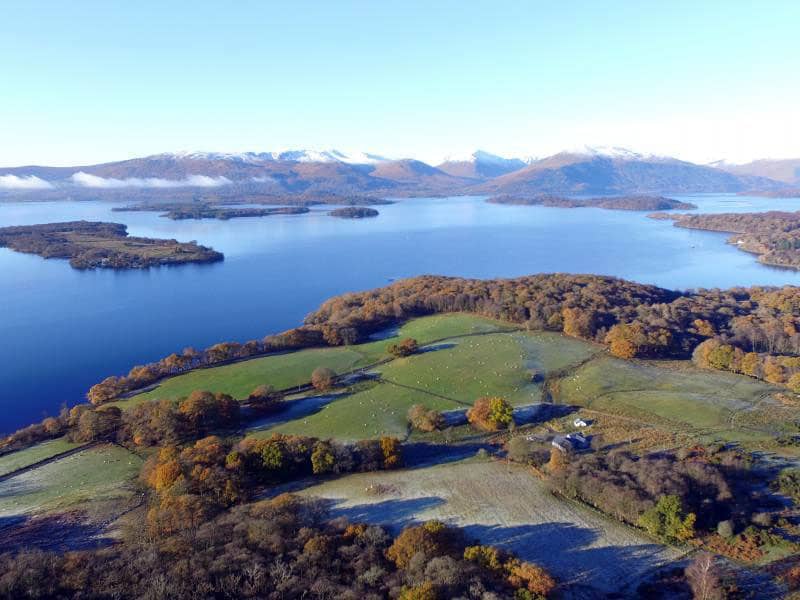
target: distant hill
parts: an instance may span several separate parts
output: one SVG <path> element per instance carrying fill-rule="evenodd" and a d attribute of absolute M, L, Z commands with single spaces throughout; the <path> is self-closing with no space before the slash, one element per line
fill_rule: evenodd
<path fill-rule="evenodd" d="M 121 161 L 73 167 L 32 166 L 0 169 L 0 194 L 51 199 L 120 198 L 128 200 L 161 199 L 168 195 L 175 200 L 191 199 L 194 194 L 210 201 L 228 197 L 238 198 L 308 194 L 392 196 L 459 194 L 521 195 L 555 194 L 564 195 L 588 194 L 595 195 L 736 192 L 755 190 L 766 193 L 790 187 L 783 181 L 686 162 L 672 158 L 643 155 L 620 148 L 586 148 L 578 151 L 564 152 L 538 160 L 501 157 L 481 151 L 448 160 L 436 167 L 414 159 L 393 160 L 375 154 L 301 150 L 233 154 L 206 152 L 161 154 Z"/>
<path fill-rule="evenodd" d="M 420 191 L 441 192 L 457 191 L 472 182 L 467 179 L 451 175 L 437 168 L 417 160 L 407 159 L 403 160 L 382 162 L 373 166 L 369 173 L 371 177 L 390 182 L 398 189 L 416 189 Z"/>
<path fill-rule="evenodd" d="M 739 176 L 750 176 L 766 178 L 787 183 L 793 185 L 800 185 L 800 158 L 794 159 L 763 159 L 744 164 L 731 164 L 724 161 L 720 161 L 710 164 L 714 167 Z"/>
<path fill-rule="evenodd" d="M 438 169 L 450 175 L 457 177 L 482 180 L 489 179 L 517 171 L 527 166 L 528 162 L 518 158 L 505 158 L 479 150 L 467 156 L 449 156 L 444 162 L 437 166 Z"/>
<path fill-rule="evenodd" d="M 520 170 L 495 178 L 475 187 L 476 192 L 496 194 L 608 194 L 738 192 L 750 188 L 773 189 L 781 187 L 780 183 L 764 178 L 739 176 L 717 169 L 686 162 L 671 158 L 640 155 L 632 153 L 628 155 L 609 155 L 597 153 L 576 153 L 564 152 L 535 162 Z"/>

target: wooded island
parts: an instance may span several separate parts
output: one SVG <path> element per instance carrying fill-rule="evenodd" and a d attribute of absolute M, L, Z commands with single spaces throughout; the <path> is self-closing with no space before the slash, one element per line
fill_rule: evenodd
<path fill-rule="evenodd" d="M 129 236 L 125 224 L 101 222 L 76 221 L 0 228 L 0 247 L 7 247 L 18 252 L 36 254 L 44 258 L 67 258 L 74 269 L 110 268 L 115 269 L 138 269 L 161 265 L 216 262 L 224 259 L 223 254 L 194 242 L 183 243 L 173 239 L 157 239 Z"/>
<path fill-rule="evenodd" d="M 523 196 L 503 195 L 489 198 L 487 202 L 495 204 L 538 206 L 569 208 L 593 207 L 614 210 L 645 211 L 654 211 L 678 209 L 685 210 L 697 209 L 697 205 L 659 196 L 648 196 L 644 195 L 579 199 L 550 195 Z"/>

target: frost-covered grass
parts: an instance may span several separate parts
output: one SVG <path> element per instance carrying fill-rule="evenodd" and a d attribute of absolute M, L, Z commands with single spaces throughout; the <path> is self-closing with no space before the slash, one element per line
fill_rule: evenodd
<path fill-rule="evenodd" d="M 40 443 L 25 449 L 13 452 L 0 457 L 0 475 L 4 475 L 11 472 L 28 466 L 72 449 L 80 445 L 67 441 L 64 437 Z"/>
<path fill-rule="evenodd" d="M 128 499 L 132 493 L 126 485 L 139 474 L 142 462 L 139 457 L 116 445 L 106 445 L 93 447 L 0 482 L 0 517 L 47 511 L 62 510 L 78 506 L 86 502 L 103 500 Z"/>
<path fill-rule="evenodd" d="M 718 436 L 723 439 L 749 441 L 773 437 L 769 432 L 758 432 L 743 426 L 747 419 L 736 420 L 763 404 L 772 402 L 770 395 L 780 390 L 775 387 L 748 377 L 721 372 L 696 369 L 689 362 L 667 362 L 627 361 L 604 356 L 589 362 L 559 381 L 557 398 L 560 402 L 632 417 L 703 436 Z"/>
<path fill-rule="evenodd" d="M 335 513 L 344 515 L 354 522 L 371 522 L 399 528 L 415 521 L 439 519 L 465 528 L 467 535 L 484 543 L 506 547 L 525 559 L 541 564 L 555 575 L 561 582 L 593 586 L 604 592 L 616 591 L 629 585 L 633 587 L 638 578 L 648 570 L 675 558 L 679 552 L 660 545 L 633 529 L 581 506 L 555 498 L 543 483 L 522 467 L 477 458 L 465 461 L 418 469 L 350 475 L 304 489 L 302 494 L 333 499 Z"/>

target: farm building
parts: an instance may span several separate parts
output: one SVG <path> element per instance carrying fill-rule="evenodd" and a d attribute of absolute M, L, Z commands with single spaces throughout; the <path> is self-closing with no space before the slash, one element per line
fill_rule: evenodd
<path fill-rule="evenodd" d="M 582 433 L 579 432 L 555 437 L 550 444 L 564 453 L 579 452 L 589 449 L 589 441 Z"/>

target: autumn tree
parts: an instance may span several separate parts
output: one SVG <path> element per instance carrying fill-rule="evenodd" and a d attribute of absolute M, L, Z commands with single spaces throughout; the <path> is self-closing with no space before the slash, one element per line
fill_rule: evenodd
<path fill-rule="evenodd" d="M 447 526 L 442 522 L 433 520 L 420 525 L 413 525 L 405 528 L 398 536 L 387 550 L 386 555 L 397 567 L 402 569 L 407 567 L 414 556 L 420 553 L 428 559 L 439 556 L 460 554 L 463 542 L 460 532 Z"/>
<path fill-rule="evenodd" d="M 105 441 L 114 439 L 121 423 L 122 412 L 118 407 L 114 406 L 101 409 L 90 409 L 82 411 L 78 419 L 76 428 L 71 431 L 71 436 L 74 441 L 79 442 Z"/>
<path fill-rule="evenodd" d="M 532 563 L 522 561 L 497 548 L 490 546 L 477 545 L 465 547 L 463 556 L 464 560 L 479 565 L 481 569 L 493 573 L 498 577 L 505 578 L 510 585 L 517 590 L 523 590 L 528 593 L 517 593 L 514 597 L 529 598 L 545 598 L 554 590 L 556 583 L 546 570 Z"/>
<path fill-rule="evenodd" d="M 398 357 L 406 357 L 417 353 L 419 349 L 417 340 L 412 338 L 406 338 L 397 343 L 390 344 L 386 350 L 393 356 Z"/>
<path fill-rule="evenodd" d="M 444 417 L 439 411 L 433 410 L 428 410 L 423 404 L 415 404 L 408 410 L 408 421 L 412 428 L 424 432 L 430 432 L 444 428 L 445 423 Z"/>
<path fill-rule="evenodd" d="M 729 344 L 724 344 L 715 339 L 710 339 L 700 344 L 694 352 L 693 357 L 698 365 L 702 367 L 723 370 L 732 370 L 732 366 L 735 354 L 734 347 Z"/>
<path fill-rule="evenodd" d="M 547 468 L 550 473 L 555 473 L 564 470 L 569 462 L 568 458 L 564 452 L 554 447 L 551 447 L 549 460 L 547 464 Z"/>
<path fill-rule="evenodd" d="M 180 402 L 178 409 L 179 413 L 185 418 L 190 429 L 201 435 L 219 428 L 227 428 L 237 424 L 239 415 L 239 403 L 227 394 L 213 393 L 206 391 L 194 391 L 187 398 Z"/>
<path fill-rule="evenodd" d="M 330 443 L 325 441 L 320 441 L 315 444 L 311 456 L 312 470 L 314 474 L 323 474 L 332 472 L 335 465 L 335 457 L 333 449 Z"/>
<path fill-rule="evenodd" d="M 148 402 L 144 402 L 130 408 L 122 414 L 122 423 L 118 436 L 118 441 L 123 444 L 146 447 L 164 445 L 175 445 L 187 436 L 185 422 L 177 411 L 174 403 L 169 400 L 155 400 Z"/>
<path fill-rule="evenodd" d="M 158 493 L 162 493 L 168 490 L 178 481 L 183 477 L 182 468 L 179 459 L 179 451 L 173 446 L 167 446 L 160 449 L 157 454 L 150 457 L 143 466 L 141 475 L 141 479 Z"/>
<path fill-rule="evenodd" d="M 183 494 L 179 495 L 165 495 L 158 504 L 150 508 L 146 515 L 146 524 L 149 533 L 157 537 L 162 537 L 178 533 L 192 536 L 200 526 L 211 518 L 216 512 L 208 500 L 200 496 L 191 494 Z"/>
<path fill-rule="evenodd" d="M 757 378 L 761 376 L 761 360 L 758 354 L 754 352 L 749 352 L 743 356 L 740 367 L 742 373 L 751 377 Z"/>
<path fill-rule="evenodd" d="M 281 400 L 281 395 L 272 388 L 274 387 L 264 384 L 258 386 L 248 395 L 247 402 L 250 408 L 260 414 L 268 413 L 277 409 Z"/>
<path fill-rule="evenodd" d="M 620 358 L 627 359 L 633 358 L 637 355 L 640 346 L 644 340 L 644 334 L 640 325 L 618 324 L 611 328 L 605 338 L 605 342 L 609 345 L 609 349 L 612 355 Z"/>
<path fill-rule="evenodd" d="M 403 586 L 398 597 L 398 600 L 437 600 L 438 597 L 432 581 L 424 581 L 423 583 L 417 586 Z"/>
<path fill-rule="evenodd" d="M 711 338 L 716 336 L 716 332 L 712 323 L 706 319 L 702 319 L 698 318 L 693 321 L 693 324 L 699 335 L 704 337 Z"/>
<path fill-rule="evenodd" d="M 787 382 L 787 386 L 794 392 L 800 394 L 800 371 L 792 374 L 789 378 Z"/>
<path fill-rule="evenodd" d="M 503 566 L 503 557 L 501 551 L 495 547 L 482 545 L 475 545 L 464 548 L 463 558 L 468 561 L 476 563 L 485 569 L 497 572 L 502 570 Z"/>
<path fill-rule="evenodd" d="M 594 336 L 595 322 L 596 316 L 593 311 L 576 308 L 565 308 L 562 310 L 563 330 L 566 335 L 586 339 L 590 339 Z"/>
<path fill-rule="evenodd" d="M 383 457 L 383 468 L 388 469 L 393 469 L 401 467 L 403 463 L 402 448 L 400 441 L 396 438 L 390 437 L 380 437 L 380 445 Z"/>
<path fill-rule="evenodd" d="M 550 595 L 556 587 L 556 583 L 554 579 L 544 568 L 532 563 L 513 558 L 507 561 L 504 565 L 504 570 L 508 573 L 507 580 L 514 588 L 528 591 L 535 598 L 544 598 Z"/>
<path fill-rule="evenodd" d="M 767 357 L 763 364 L 763 376 L 765 380 L 771 383 L 778 384 L 786 383 L 786 372 L 783 366 L 773 357 Z"/>
<path fill-rule="evenodd" d="M 499 397 L 483 397 L 478 399 L 467 413 L 467 419 L 474 426 L 480 429 L 488 431 L 494 431 L 506 428 L 513 423 L 513 409 L 506 399 Z"/>
<path fill-rule="evenodd" d="M 670 543 L 684 542 L 694 537 L 694 525 L 696 518 L 694 513 L 685 513 L 680 498 L 676 495 L 667 495 L 659 497 L 657 504 L 640 516 L 638 523 L 652 535 Z"/>
<path fill-rule="evenodd" d="M 333 370 L 327 367 L 318 367 L 312 372 L 311 379 L 311 384 L 316 390 L 324 392 L 330 390 L 334 385 L 337 375 Z"/>

